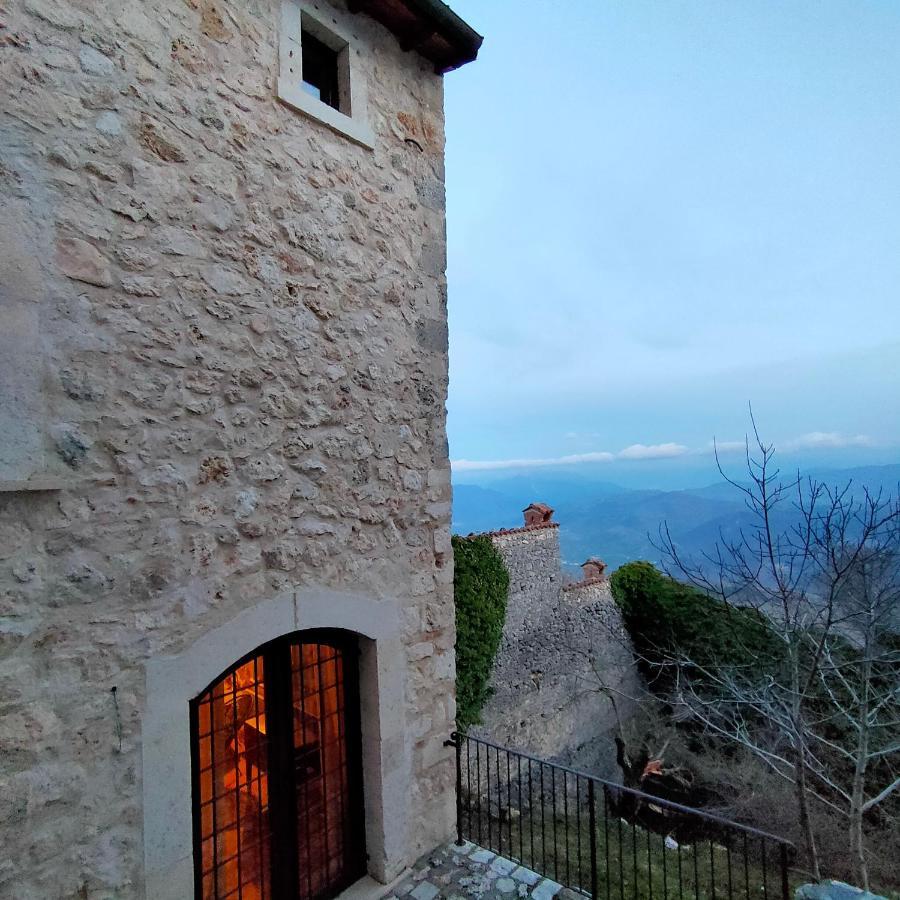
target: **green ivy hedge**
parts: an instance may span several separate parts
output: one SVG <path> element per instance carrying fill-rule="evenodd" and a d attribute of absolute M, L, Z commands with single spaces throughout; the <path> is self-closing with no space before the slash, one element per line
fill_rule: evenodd
<path fill-rule="evenodd" d="M 772 670 L 781 657 L 781 647 L 764 617 L 754 609 L 734 607 L 661 573 L 650 562 L 638 561 L 621 566 L 611 577 L 610 586 L 645 672 L 656 676 L 655 687 L 664 691 L 669 685 L 666 668 L 660 664 L 675 658 L 688 658 L 708 670 L 737 669 L 750 678 Z"/>
<path fill-rule="evenodd" d="M 485 536 L 464 537 L 454 536 L 452 542 L 454 553 L 454 592 L 457 634 L 456 653 L 457 688 L 457 728 L 462 731 L 478 722 L 485 702 L 490 693 L 489 680 L 502 634 L 506 613 L 509 584 L 509 576 L 501 557 L 489 538 Z"/>

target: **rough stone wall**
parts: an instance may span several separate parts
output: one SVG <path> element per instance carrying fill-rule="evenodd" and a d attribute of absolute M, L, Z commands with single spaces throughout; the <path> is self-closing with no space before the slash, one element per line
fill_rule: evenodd
<path fill-rule="evenodd" d="M 616 773 L 612 730 L 616 725 L 615 713 L 607 698 L 598 692 L 594 665 L 606 683 L 627 695 L 637 696 L 638 680 L 628 639 L 606 580 L 563 586 L 557 526 L 523 528 L 491 536 L 511 575 L 506 622 L 491 681 L 493 692 L 483 711 L 483 724 L 473 732 L 500 744 L 604 775 Z M 617 701 L 622 718 L 628 715 L 632 704 L 620 697 Z"/>
<path fill-rule="evenodd" d="M 60 477 L 61 490 L 0 494 L 0 897 L 143 897 L 140 746 L 145 662 L 155 655 L 178 652 L 207 630 L 268 597 L 295 586 L 320 585 L 400 598 L 408 660 L 406 724 L 416 778 L 409 799 L 414 840 L 409 859 L 447 837 L 453 755 L 441 745 L 454 720 L 454 638 L 445 411 L 447 376 L 442 81 L 377 22 L 336 7 L 361 43 L 375 150 L 362 149 L 276 101 L 278 0 L 0 0 L 0 298 L 4 323 L 19 315 L 32 374 L 23 428 L 29 472 Z"/>

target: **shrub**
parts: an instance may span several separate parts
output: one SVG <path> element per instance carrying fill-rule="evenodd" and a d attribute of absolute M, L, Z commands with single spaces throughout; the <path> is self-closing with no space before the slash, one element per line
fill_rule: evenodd
<path fill-rule="evenodd" d="M 489 681 L 505 622 L 509 583 L 509 576 L 502 559 L 488 536 L 463 537 L 453 536 L 452 540 L 454 553 L 454 594 L 457 632 L 456 655 L 457 687 L 457 727 L 462 731 L 480 721 L 481 711 L 490 692 Z"/>
<path fill-rule="evenodd" d="M 741 669 L 745 676 L 764 673 L 779 662 L 781 647 L 763 615 L 756 610 L 729 605 L 661 573 L 649 562 L 638 561 L 621 566 L 611 577 L 611 590 L 644 668 L 659 677 L 653 685 L 657 691 L 668 687 L 664 672 L 659 665 L 668 659 L 689 659 L 700 667 L 720 671 L 725 668 Z"/>

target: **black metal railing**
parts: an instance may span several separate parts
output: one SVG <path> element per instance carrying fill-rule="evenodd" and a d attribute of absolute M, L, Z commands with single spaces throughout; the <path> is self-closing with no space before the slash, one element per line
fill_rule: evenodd
<path fill-rule="evenodd" d="M 560 884 L 591 897 L 609 900 L 645 900 L 741 898 L 789 900 L 788 866 L 793 856 L 793 844 L 775 835 L 633 789 L 456 732 L 450 741 L 456 748 L 458 842 L 471 841 Z"/>

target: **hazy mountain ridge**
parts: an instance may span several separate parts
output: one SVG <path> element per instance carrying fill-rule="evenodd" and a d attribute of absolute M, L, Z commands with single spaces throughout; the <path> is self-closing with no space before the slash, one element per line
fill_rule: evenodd
<path fill-rule="evenodd" d="M 489 480 L 484 484 L 454 482 L 453 509 L 453 531 L 464 534 L 522 525 L 522 509 L 533 501 L 545 501 L 555 508 L 555 520 L 559 522 L 563 561 L 575 567 L 589 556 L 599 555 L 613 568 L 635 558 L 659 562 L 660 554 L 653 544 L 664 521 L 684 554 L 693 555 L 712 548 L 721 535 L 735 537 L 753 521 L 739 490 L 721 481 L 704 487 L 679 490 L 631 489 L 607 482 L 564 473 L 536 473 Z M 894 495 L 900 482 L 900 464 L 843 469 L 811 470 L 808 474 L 830 486 L 842 486 L 851 480 L 856 494 L 865 486 Z M 785 527 L 792 516 L 786 504 L 778 526 Z M 785 470 L 785 479 L 793 477 Z"/>

